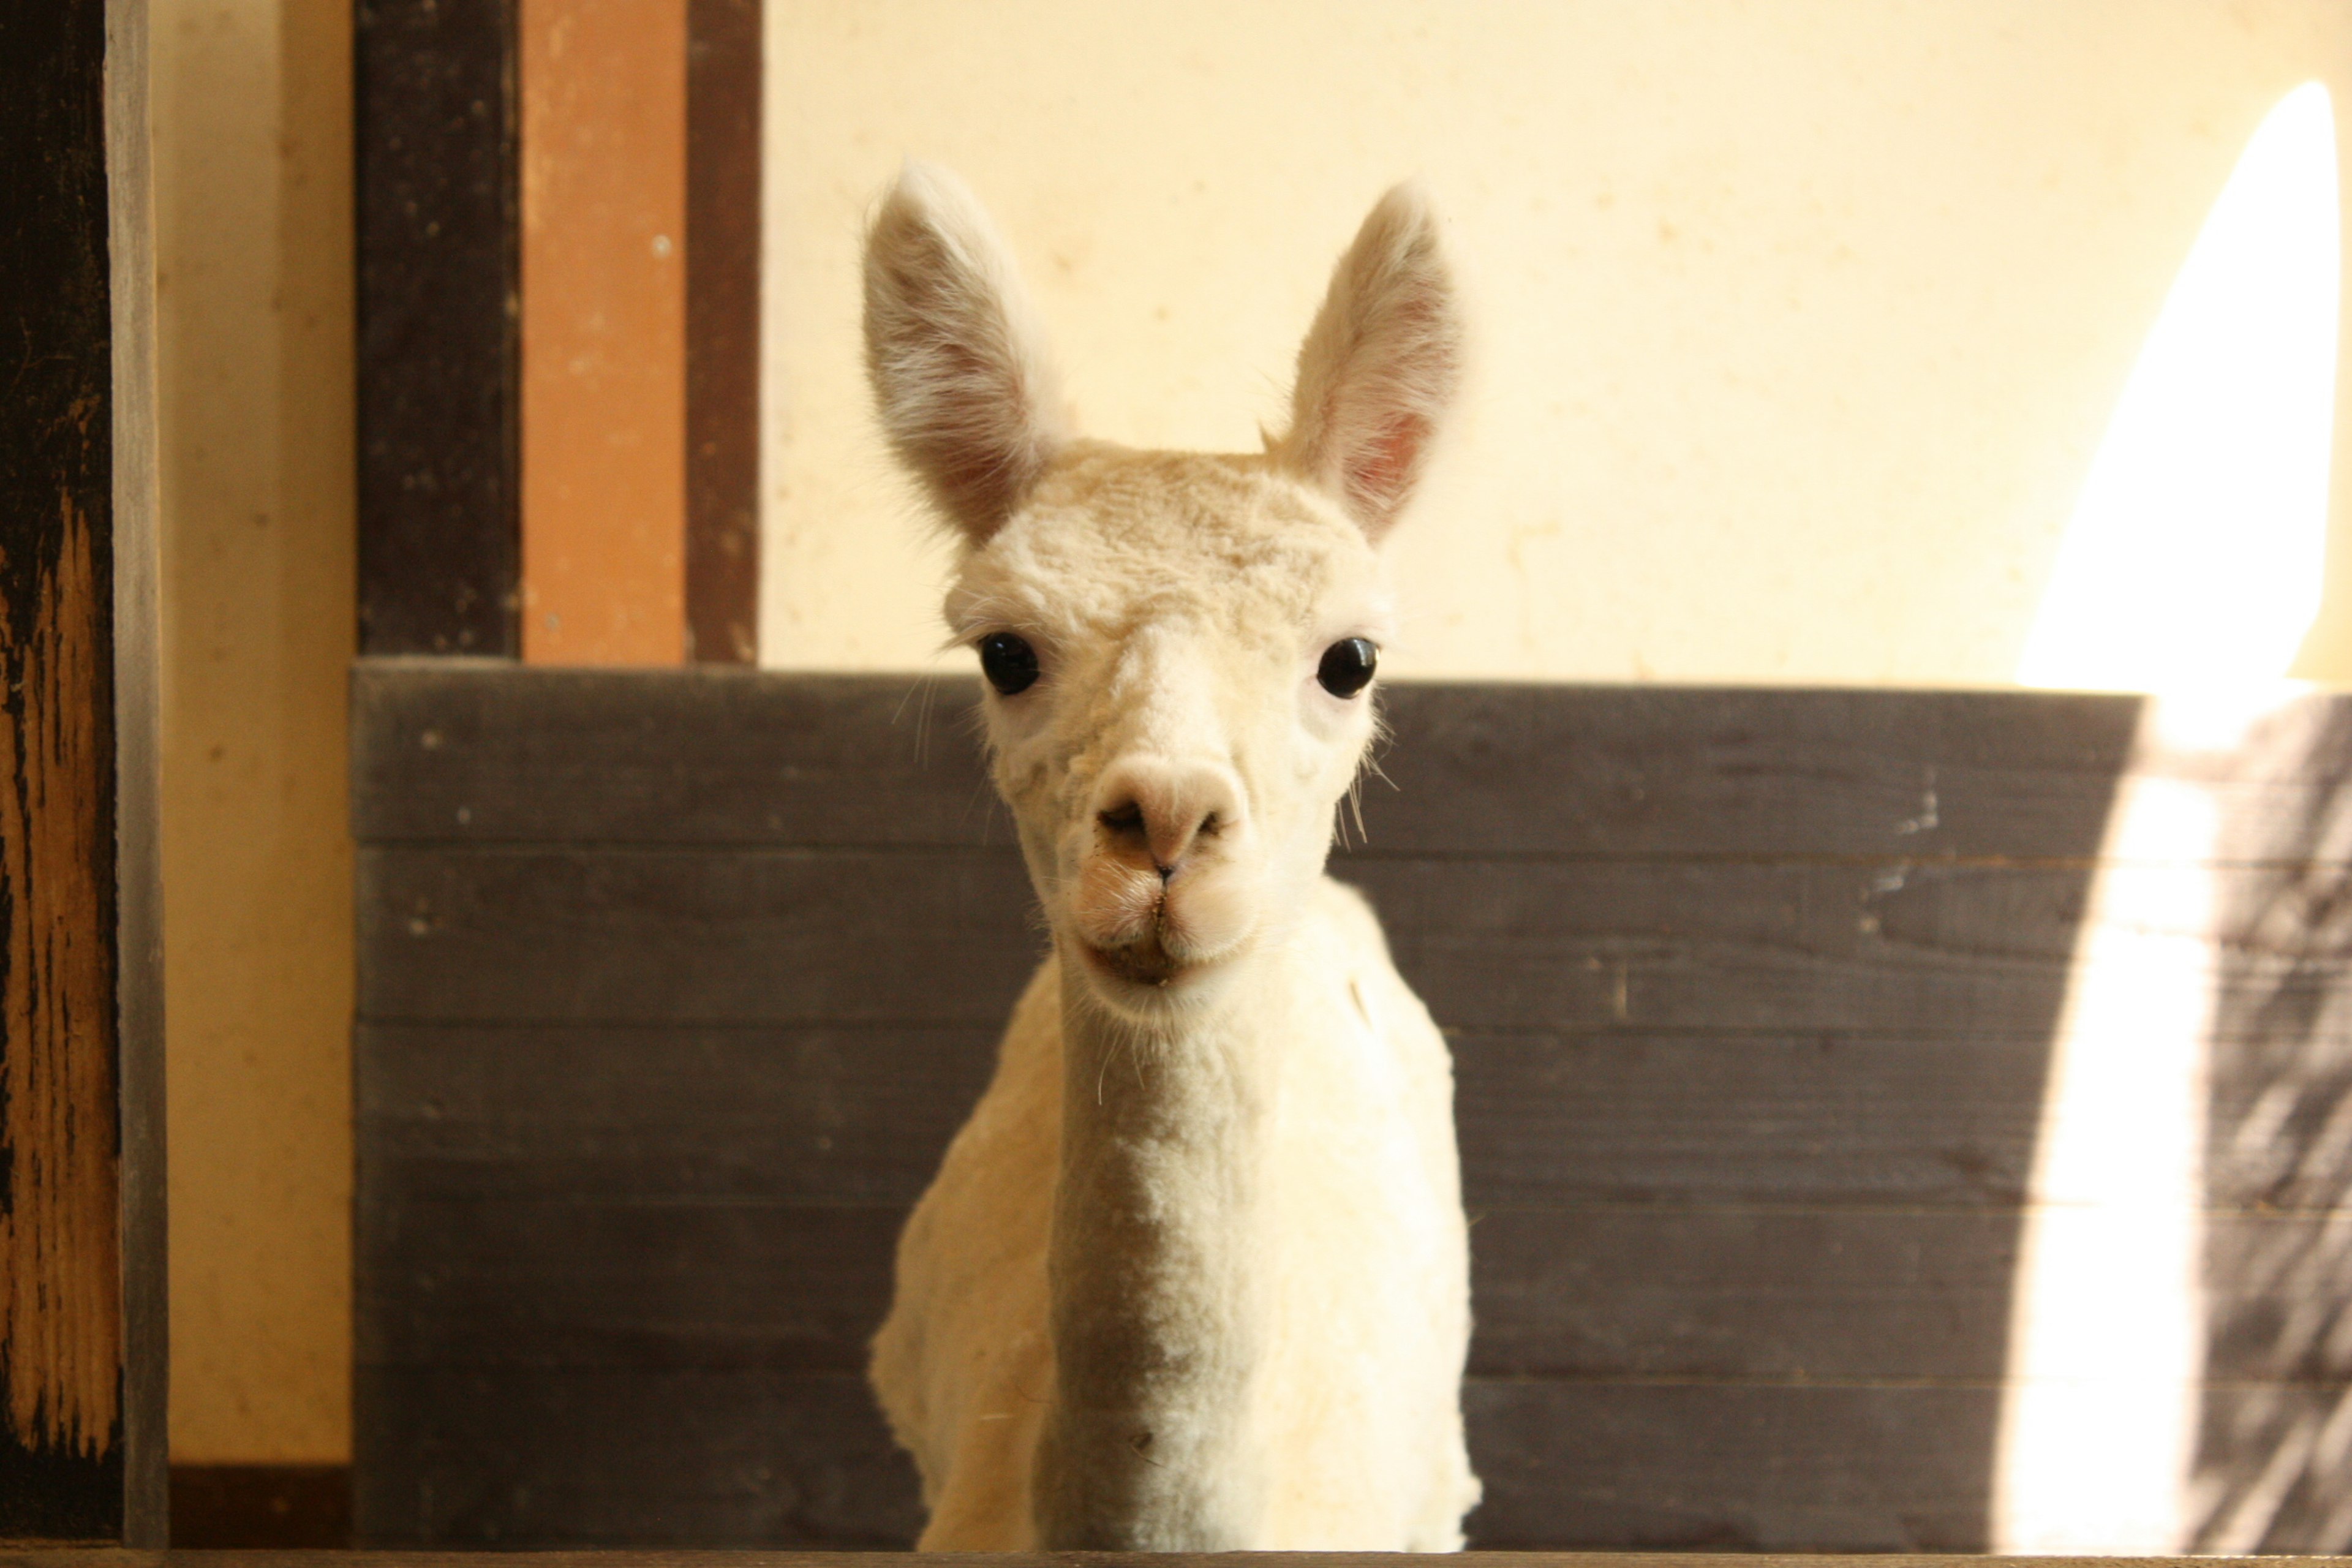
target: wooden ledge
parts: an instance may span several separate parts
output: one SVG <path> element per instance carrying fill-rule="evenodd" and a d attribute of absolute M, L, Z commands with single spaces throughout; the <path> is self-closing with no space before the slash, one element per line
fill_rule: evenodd
<path fill-rule="evenodd" d="M 1228 1553 L 948 1553 L 627 1550 L 518 1552 L 352 1551 L 130 1551 L 110 1548 L 13 1550 L 0 1545 L 0 1568 L 474 1568 L 493 1559 L 502 1568 L 887 1568 L 888 1563 L 984 1564 L 989 1568 L 1067 1568 L 1071 1564 L 1137 1565 L 1225 1564 L 1249 1568 L 1395 1568 L 1402 1554 L 1369 1552 Z M 2110 1564 L 2144 1568 L 2216 1562 L 2198 1557 L 2000 1556 L 1969 1554 L 1821 1554 L 1627 1552 L 1471 1552 L 1432 1559 L 1471 1568 L 1995 1568 L 2003 1563 L 2032 1568 L 2084 1568 Z M 2231 1558 L 2231 1563 L 2289 1563 L 2309 1568 L 2352 1563 L 2352 1556 L 2273 1556 Z"/>

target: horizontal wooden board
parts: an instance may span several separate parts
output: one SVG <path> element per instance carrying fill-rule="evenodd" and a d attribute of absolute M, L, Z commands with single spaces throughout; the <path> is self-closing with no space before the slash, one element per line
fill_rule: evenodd
<path fill-rule="evenodd" d="M 417 1198 L 692 1197 L 904 1205 L 919 1195 L 992 1070 L 998 1026 L 830 1026 L 741 1027 L 571 1025 L 362 1024 L 355 1038 L 362 1170 L 392 1190 Z M 1457 1120 L 1467 1198 L 1474 1208 L 1613 1205 L 2012 1207 L 2029 1199 L 2048 1044 L 2034 1037 L 1596 1030 L 1455 1035 Z M 2216 1207 L 2328 1208 L 2347 1201 L 2343 1172 L 2296 1137 L 2218 1138 L 2206 1152 L 2207 1202 Z M 2239 1070 L 2271 1041 L 2210 1041 L 2218 1101 L 2254 1100 L 2277 1076 Z M 2352 1074 L 2352 1037 L 2322 1036 L 2302 1042 L 2299 1073 L 2323 1087 Z"/>
<path fill-rule="evenodd" d="M 2102 965 L 2202 974 L 2217 1012 L 2251 1001 L 2328 1011 L 2352 963 L 2352 935 L 2261 921 L 2268 868 L 2116 866 L 2094 881 L 2087 869 L 2033 866 L 1444 860 L 1356 860 L 1344 870 L 1372 897 L 1402 971 L 1444 1026 L 1466 1029 L 1612 1025 L 1658 1028 L 1838 1029 L 1978 1035 L 2053 1033 L 2070 988 L 2094 983 Z"/>
<path fill-rule="evenodd" d="M 859 1373 L 889 1299 L 894 1250 L 905 1209 L 736 1203 L 422 1201 L 364 1190 L 358 1217 L 356 1361 L 362 1365 L 648 1368 Z"/>
<path fill-rule="evenodd" d="M 1008 849 L 896 852 L 362 851 L 357 866 L 362 1018 L 676 1023 L 889 1021 L 927 1024 L 1001 1022 L 1041 954 L 1025 873 Z"/>
<path fill-rule="evenodd" d="M 593 1021 L 694 1024 L 887 1020 L 975 1026 L 1001 1019 L 1040 951 L 1025 876 L 1013 852 L 600 849 L 363 849 L 359 863 L 361 1016 L 371 1020 Z M 1350 865 L 1381 914 L 1401 967 L 1444 1026 L 1469 1029 L 1587 1026 L 2048 1033 L 2063 1004 L 2090 893 L 2085 873 L 2042 867 L 1397 860 Z M 2193 945 L 2162 952 L 2163 964 L 2210 970 L 2217 1007 L 2286 999 L 2326 1007 L 2352 965 L 2352 935 L 2231 928 L 2229 913 L 2262 910 L 2263 869 L 2116 868 L 2103 885 L 2103 929 Z"/>
<path fill-rule="evenodd" d="M 1603 1384 L 1538 1380 L 1474 1380 L 1464 1391 L 1473 1466 L 1486 1483 L 1486 1500 L 1470 1522 L 1475 1546 L 1757 1552 L 1794 1548 L 1846 1552 L 1976 1552 L 1988 1545 L 1993 1437 L 2000 1399 L 1995 1387 L 1780 1386 L 1706 1383 Z"/>
<path fill-rule="evenodd" d="M 1727 1380 L 1996 1382 L 2004 1377 L 2021 1216 L 2018 1212 L 1649 1206 L 1494 1210 L 1473 1217 L 1474 1373 L 1496 1376 L 1718 1378 Z M 905 1208 L 707 1199 L 420 1198 L 363 1177 L 358 1219 L 356 1359 L 367 1365 L 860 1371 L 889 1299 L 893 1255 Z M 2210 1318 L 2241 1327 L 2213 1340 L 2203 1374 L 2232 1382 L 2352 1381 L 2352 1352 L 2307 1284 L 2282 1297 L 2272 1276 L 2239 1266 L 2247 1256 L 2341 1261 L 2352 1241 L 2352 1213 L 2211 1215 L 2206 1220 Z"/>
<path fill-rule="evenodd" d="M 787 1373 L 360 1367 L 355 1377 L 354 1527 L 358 1543 L 478 1548 L 679 1545 L 901 1548 L 910 1545 L 923 1517 L 912 1465 L 896 1447 L 861 1376 Z"/>
<path fill-rule="evenodd" d="M 363 1166 L 392 1189 L 416 1197 L 700 1197 L 907 1205 L 920 1193 L 992 1068 L 996 1029 L 883 1026 L 745 1028 L 406 1024 L 362 1026 L 356 1042 Z M 1595 1203 L 2013 1205 L 2024 1198 L 2037 1129 L 2044 1045 L 2039 1040 L 1598 1031 L 1456 1036 L 1457 1115 L 1469 1202 L 1478 1208 Z M 2284 1199 L 2269 1182 L 2242 1194 L 2223 1184 L 2215 1201 Z"/>
<path fill-rule="evenodd" d="M 778 675 L 732 668 L 630 671 L 460 665 L 440 660 L 360 660 L 352 685 L 354 835 L 363 842 L 569 842 L 969 847 L 1012 842 L 1009 826 L 982 770 L 971 723 L 977 683 L 898 676 Z"/>
<path fill-rule="evenodd" d="M 359 1373 L 362 1446 L 355 1467 L 357 1527 L 362 1542 L 503 1548 L 599 1545 L 904 1547 L 920 1523 L 912 1469 L 890 1444 L 860 1378 L 792 1373 L 373 1368 Z M 1997 1387 L 1786 1385 L 1473 1379 L 1465 1389 L 1474 1464 L 1486 1484 L 1486 1501 L 1469 1521 L 1473 1546 L 1727 1551 L 1973 1552 L 1985 1546 Z M 2240 1398 L 2226 1389 L 2209 1397 L 2224 1407 Z"/>
<path fill-rule="evenodd" d="M 1631 856 L 1833 856 L 1891 859 L 2078 858 L 2097 855 L 2119 780 L 2194 780 L 2261 838 L 2287 835 L 2351 757 L 2336 724 L 2344 700 L 2317 696 L 2286 701 L 2264 726 L 2272 743 L 2220 753 L 2138 735 L 2144 699 L 2056 693 L 1396 682 L 1382 690 L 1392 734 L 1362 799 L 1373 847 L 1390 852 Z M 434 661 L 363 659 L 353 673 L 354 824 L 362 841 L 908 844 L 1000 843 L 1007 829 L 977 761 L 977 682 L 963 673 L 938 676 L 541 670 Z"/>
<path fill-rule="evenodd" d="M 919 1194 L 993 1070 L 998 1028 L 900 1026 L 742 1028 L 581 1026 L 362 1025 L 355 1034 L 355 1085 L 364 1165 L 392 1190 L 415 1197 L 736 1197 L 907 1205 Z"/>

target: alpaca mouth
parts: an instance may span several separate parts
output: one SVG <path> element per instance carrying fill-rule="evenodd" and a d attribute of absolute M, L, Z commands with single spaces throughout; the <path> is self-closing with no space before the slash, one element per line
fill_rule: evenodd
<path fill-rule="evenodd" d="M 1184 973 L 1190 965 L 1168 952 L 1156 929 L 1136 942 L 1115 949 L 1101 948 L 1089 943 L 1080 943 L 1089 959 L 1099 968 L 1116 977 L 1137 985 L 1163 988 Z"/>

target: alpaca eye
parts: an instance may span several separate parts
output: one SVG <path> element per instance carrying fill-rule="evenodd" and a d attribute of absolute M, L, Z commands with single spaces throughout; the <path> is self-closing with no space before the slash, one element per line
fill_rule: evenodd
<path fill-rule="evenodd" d="M 1028 689 L 1039 677 L 1039 667 L 1034 650 L 1024 639 L 1013 634 L 999 632 L 983 638 L 979 647 L 983 674 L 997 692 L 1009 697 Z"/>
<path fill-rule="evenodd" d="M 1337 698 L 1352 698 L 1370 682 L 1377 664 L 1378 648 L 1372 642 L 1360 637 L 1340 640 L 1327 648 L 1318 665 L 1318 679 L 1323 688 Z"/>

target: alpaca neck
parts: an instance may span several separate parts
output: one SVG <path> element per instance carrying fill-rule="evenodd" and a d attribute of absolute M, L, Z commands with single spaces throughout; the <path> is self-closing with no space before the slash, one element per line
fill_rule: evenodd
<path fill-rule="evenodd" d="M 1213 1551 L 1253 1544 L 1264 1503 L 1248 1396 L 1268 1331 L 1263 1191 L 1276 1066 L 1263 1041 L 1276 965 L 1257 959 L 1255 973 L 1234 976 L 1223 1005 L 1161 1030 L 1143 1030 L 1103 1013 L 1066 955 L 1063 965 L 1064 1113 L 1049 1268 L 1056 1383 L 1039 1451 L 1034 1493 L 1041 1546 L 1050 1549 Z"/>

